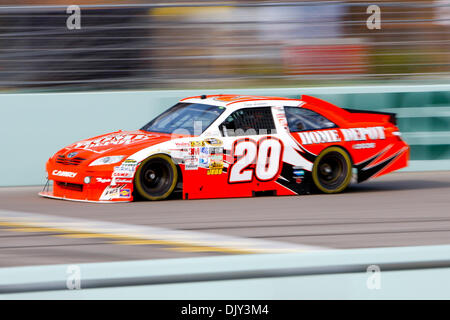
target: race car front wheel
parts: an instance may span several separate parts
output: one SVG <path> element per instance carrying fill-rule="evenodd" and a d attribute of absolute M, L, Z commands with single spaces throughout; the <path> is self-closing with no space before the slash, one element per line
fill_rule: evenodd
<path fill-rule="evenodd" d="M 325 193 L 339 193 L 346 189 L 351 180 L 352 174 L 352 163 L 350 157 L 346 151 L 338 147 L 331 147 L 324 150 L 316 159 L 313 166 L 312 175 L 313 181 L 316 187 L 321 191 Z"/>
<path fill-rule="evenodd" d="M 161 154 L 151 156 L 142 162 L 136 171 L 135 180 L 135 188 L 139 195 L 148 200 L 163 200 L 170 196 L 176 186 L 178 178 L 178 172 L 176 166 L 168 155 Z"/>

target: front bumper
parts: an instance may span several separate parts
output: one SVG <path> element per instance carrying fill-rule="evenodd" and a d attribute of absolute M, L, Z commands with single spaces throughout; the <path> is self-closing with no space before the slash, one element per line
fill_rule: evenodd
<path fill-rule="evenodd" d="M 84 166 L 77 167 L 60 165 L 50 162 L 47 162 L 48 184 L 39 195 L 45 197 L 50 198 L 88 202 L 129 202 L 133 201 L 133 177 L 124 178 L 118 177 L 113 177 L 114 166 L 107 167 L 99 169 L 94 169 Z"/>
<path fill-rule="evenodd" d="M 133 200 L 110 201 L 112 200 L 98 201 L 77 199 L 73 198 L 61 197 L 55 196 L 53 192 L 51 191 L 43 191 L 38 193 L 39 196 L 47 198 L 63 200 L 74 201 L 79 202 L 98 203 L 121 203 L 130 202 Z"/>

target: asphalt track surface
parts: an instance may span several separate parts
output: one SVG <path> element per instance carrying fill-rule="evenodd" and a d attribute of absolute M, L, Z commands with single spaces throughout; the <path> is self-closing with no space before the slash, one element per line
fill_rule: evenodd
<path fill-rule="evenodd" d="M 0 211 L 44 215 L 61 219 L 72 218 L 143 227 L 185 231 L 193 233 L 235 237 L 240 241 L 251 239 L 266 245 L 264 241 L 292 245 L 305 246 L 306 250 L 328 248 L 334 249 L 422 245 L 450 244 L 450 172 L 423 172 L 419 173 L 396 173 L 360 184 L 353 184 L 345 193 L 334 195 L 318 195 L 198 200 L 173 200 L 157 202 L 140 202 L 117 204 L 93 204 L 41 198 L 36 195 L 41 187 L 0 188 Z M 0 267 L 68 263 L 77 263 L 204 256 L 213 255 L 237 254 L 229 250 L 223 250 L 208 246 L 197 246 L 187 243 L 129 240 L 96 234 L 86 234 L 74 232 L 64 232 L 44 227 L 32 227 L 14 222 L 9 224 L 0 224 Z"/>

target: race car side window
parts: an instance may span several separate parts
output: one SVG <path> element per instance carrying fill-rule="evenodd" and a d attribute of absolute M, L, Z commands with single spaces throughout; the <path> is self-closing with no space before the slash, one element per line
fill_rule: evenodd
<path fill-rule="evenodd" d="M 224 137 L 225 136 L 232 136 L 255 135 L 263 135 L 276 133 L 275 125 L 270 107 L 259 107 L 257 108 L 246 108 L 237 110 L 228 116 L 224 122 L 220 125 L 220 129 Z"/>
<path fill-rule="evenodd" d="M 337 125 L 323 116 L 311 110 L 298 107 L 285 107 L 285 113 L 289 128 L 290 132 L 295 132 L 304 131 L 324 129 L 337 127 Z"/>

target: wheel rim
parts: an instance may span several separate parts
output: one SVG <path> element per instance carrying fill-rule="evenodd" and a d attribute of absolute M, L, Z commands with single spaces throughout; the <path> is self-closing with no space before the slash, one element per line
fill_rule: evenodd
<path fill-rule="evenodd" d="M 165 161 L 158 159 L 154 159 L 144 164 L 144 166 L 141 171 L 140 179 L 141 185 L 145 192 L 149 195 L 153 197 L 158 197 L 163 195 L 167 193 L 172 186 L 173 178 L 173 173 L 169 164 Z"/>
<path fill-rule="evenodd" d="M 339 189 L 346 182 L 348 175 L 348 171 L 349 169 L 346 163 L 346 159 L 339 152 L 333 151 L 326 154 L 322 157 L 317 165 L 317 177 L 320 184 L 324 188 L 328 190 L 333 191 Z"/>

